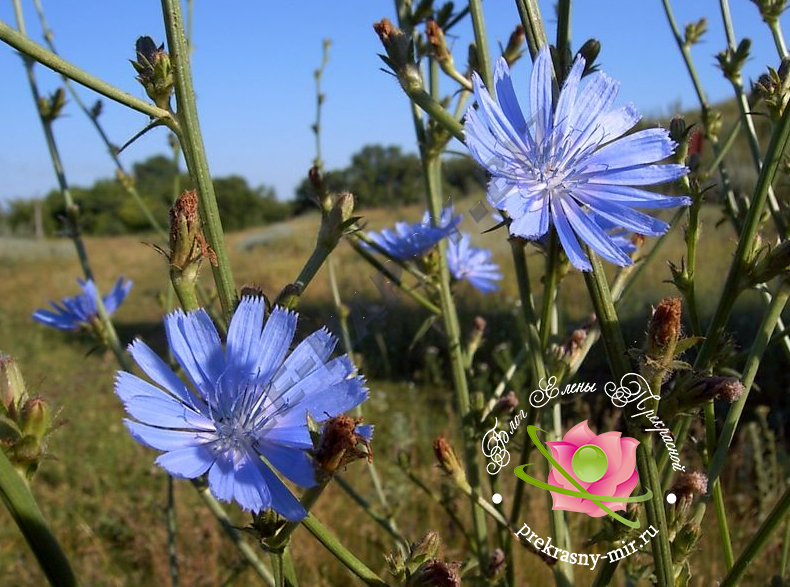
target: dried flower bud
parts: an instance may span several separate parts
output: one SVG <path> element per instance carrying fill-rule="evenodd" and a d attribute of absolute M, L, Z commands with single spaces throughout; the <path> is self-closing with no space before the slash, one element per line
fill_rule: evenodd
<path fill-rule="evenodd" d="M 524 50 L 524 46 L 525 34 L 523 26 L 520 23 L 511 34 L 502 55 L 507 62 L 508 66 L 512 66 L 523 54 Z"/>
<path fill-rule="evenodd" d="M 676 481 L 670 490 L 676 497 L 674 508 L 677 514 L 682 520 L 689 511 L 692 503 L 694 499 L 705 494 L 708 488 L 708 478 L 705 473 L 698 471 L 684 471 L 679 474 Z"/>
<path fill-rule="evenodd" d="M 439 62 L 447 60 L 452 61 L 452 56 L 447 46 L 443 30 L 436 21 L 431 20 L 426 23 L 426 35 L 430 48 L 431 55 Z"/>
<path fill-rule="evenodd" d="M 653 312 L 648 328 L 648 351 L 652 346 L 655 350 L 663 351 L 669 347 L 673 349 L 679 338 L 681 323 L 682 302 L 680 298 L 666 298 L 660 302 Z"/>
<path fill-rule="evenodd" d="M 444 437 L 440 437 L 435 440 L 433 447 L 438 466 L 440 467 L 445 474 L 452 478 L 456 485 L 465 490 L 470 489 L 465 472 L 453 449 Z"/>
<path fill-rule="evenodd" d="M 460 587 L 461 581 L 457 563 L 446 563 L 439 560 L 435 559 L 425 563 L 419 567 L 406 584 L 406 587 Z"/>
<path fill-rule="evenodd" d="M 698 43 L 702 36 L 707 30 L 707 19 L 702 18 L 695 23 L 688 23 L 685 28 L 685 32 L 684 43 L 687 47 Z"/>
<path fill-rule="evenodd" d="M 323 426 L 322 433 L 314 454 L 315 461 L 322 470 L 333 475 L 337 470 L 355 460 L 364 458 L 372 462 L 372 452 L 369 444 L 372 434 L 372 426 L 356 427 L 361 423 L 361 419 L 355 419 L 345 415 L 341 415 L 329 419 Z M 359 447 L 363 446 L 365 451 Z"/>
<path fill-rule="evenodd" d="M 5 411 L 12 420 L 16 419 L 23 403 L 26 401 L 28 396 L 24 380 L 20 370 L 14 358 L 8 355 L 0 353 L 0 404 Z"/>
<path fill-rule="evenodd" d="M 506 565 L 505 552 L 500 548 L 496 548 L 490 555 L 487 569 L 489 577 L 495 577 L 504 571 Z"/>
<path fill-rule="evenodd" d="M 174 86 L 174 75 L 169 55 L 164 50 L 164 44 L 157 47 L 153 40 L 147 36 L 139 37 L 136 43 L 136 51 L 137 61 L 130 61 L 138 74 L 136 79 L 141 83 L 150 99 L 159 107 L 163 109 L 170 109 L 170 99 Z"/>
<path fill-rule="evenodd" d="M 380 21 L 373 24 L 373 28 L 379 37 L 383 45 L 387 56 L 381 55 L 381 57 L 388 66 L 397 74 L 408 65 L 414 63 L 413 50 L 411 40 L 403 31 L 393 25 L 389 19 L 385 18 Z"/>
<path fill-rule="evenodd" d="M 196 190 L 187 190 L 179 196 L 170 212 L 170 253 L 169 258 L 170 266 L 184 273 L 190 271 L 190 279 L 196 279 L 200 262 L 204 256 L 209 258 L 213 265 L 217 264 L 216 256 L 209 246 L 202 234 L 200 218 L 198 212 L 198 198 Z"/>
<path fill-rule="evenodd" d="M 471 366 L 472 361 L 483 340 L 483 338 L 487 324 L 486 320 L 480 316 L 476 316 L 474 322 L 474 326 L 470 332 L 467 344 L 466 354 L 468 365 Z"/>
<path fill-rule="evenodd" d="M 513 390 L 511 390 L 499 398 L 494 405 L 491 411 L 491 415 L 495 417 L 505 414 L 510 414 L 518 407 L 519 403 L 518 398 Z"/>
<path fill-rule="evenodd" d="M 774 247 L 767 246 L 758 250 L 754 257 L 748 262 L 745 283 L 747 287 L 753 286 L 768 282 L 780 275 L 787 275 L 790 264 L 790 240 L 786 240 Z"/>

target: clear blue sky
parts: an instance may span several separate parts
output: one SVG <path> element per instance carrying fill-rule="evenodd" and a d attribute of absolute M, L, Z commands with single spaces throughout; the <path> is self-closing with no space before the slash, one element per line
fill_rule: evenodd
<path fill-rule="evenodd" d="M 407 100 L 393 78 L 379 70 L 381 46 L 370 25 L 385 16 L 393 18 L 393 2 L 368 0 L 274 2 L 257 0 L 232 1 L 196 0 L 193 65 L 202 129 L 213 175 L 241 174 L 253 185 L 273 184 L 280 198 L 289 198 L 311 164 L 315 149 L 310 126 L 314 119 L 315 100 L 313 72 L 320 61 L 322 38 L 332 39 L 331 59 L 324 80 L 324 159 L 329 168 L 347 166 L 351 154 L 367 143 L 399 144 L 407 151 L 415 148 Z M 605 72 L 622 81 L 620 100 L 634 102 L 644 114 L 668 114 L 678 105 L 695 107 L 696 99 L 665 19 L 660 0 L 579 0 L 573 4 L 572 37 L 574 49 L 589 37 L 599 38 L 604 46 L 599 60 Z M 61 56 L 137 96 L 146 97 L 127 59 L 134 58 L 134 42 L 139 35 L 150 35 L 158 42 L 165 40 L 158 1 L 150 0 L 130 2 L 85 0 L 42 0 Z M 15 197 L 41 196 L 56 185 L 20 58 L 8 47 L 0 43 L 0 202 Z M 70 183 L 80 186 L 113 174 L 113 167 L 94 131 L 76 105 L 68 105 L 65 116 L 56 122 L 56 132 Z M 679 26 L 707 15 L 710 31 L 693 51 L 703 81 L 713 102 L 730 97 L 732 91 L 716 67 L 715 54 L 726 47 L 717 0 L 674 0 Z M 768 64 L 777 67 L 778 61 L 770 34 L 750 0 L 731 0 L 736 36 L 752 38 L 752 56 L 745 69 L 745 79 L 755 79 Z M 121 145 L 145 124 L 145 117 L 106 100 L 102 119 L 113 141 Z M 483 6 L 492 44 L 505 42 L 519 19 L 513 2 L 486 0 Z M 152 154 L 168 152 L 165 132 L 154 130 L 121 155 L 127 166 Z M 471 24 L 459 29 L 454 52 L 459 67 L 465 63 Z M 41 31 L 32 2 L 23 0 L 29 35 L 41 42 Z M 59 78 L 43 67 L 36 67 L 40 88 L 47 94 L 58 86 Z M 527 57 L 516 66 L 515 77 L 525 90 L 530 67 Z M 553 1 L 540 1 L 551 37 L 554 33 Z M 0 20 L 16 24 L 10 2 L 0 2 Z M 97 97 L 83 88 L 82 97 L 91 102 Z M 783 25 L 790 33 L 790 21 L 785 14 Z"/>

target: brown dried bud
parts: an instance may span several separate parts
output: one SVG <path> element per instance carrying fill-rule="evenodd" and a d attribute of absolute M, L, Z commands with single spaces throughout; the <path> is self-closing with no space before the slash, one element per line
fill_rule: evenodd
<path fill-rule="evenodd" d="M 499 398 L 491 411 L 491 415 L 496 416 L 503 414 L 509 414 L 517 408 L 519 404 L 518 398 L 513 390 L 511 390 Z"/>
<path fill-rule="evenodd" d="M 470 487 L 466 478 L 465 471 L 452 448 L 444 437 L 440 437 L 435 440 L 433 447 L 438 466 L 446 475 L 450 476 L 453 480 L 460 488 L 468 490 Z"/>
<path fill-rule="evenodd" d="M 426 34 L 428 42 L 431 48 L 431 53 L 436 60 L 439 61 L 452 60 L 452 56 L 447 46 L 443 31 L 437 22 L 431 20 L 426 23 Z"/>
<path fill-rule="evenodd" d="M 666 298 L 660 302 L 658 306 L 654 309 L 649 326 L 649 342 L 663 349 L 669 346 L 674 346 L 679 338 L 681 322 L 682 302 L 680 298 Z"/>
<path fill-rule="evenodd" d="M 708 478 L 706 474 L 700 471 L 684 471 L 679 474 L 676 481 L 670 490 L 676 497 L 675 510 L 683 517 L 689 510 L 694 498 L 706 494 L 708 487 Z"/>
<path fill-rule="evenodd" d="M 457 563 L 446 563 L 440 560 L 434 559 L 423 564 L 409 580 L 406 584 L 407 587 L 460 587 L 461 581 Z"/>
<path fill-rule="evenodd" d="M 502 56 L 504 57 L 510 67 L 523 55 L 524 47 L 525 34 L 523 26 L 520 23 L 511 34 Z"/>
<path fill-rule="evenodd" d="M 382 57 L 386 64 L 390 66 L 393 71 L 397 73 L 407 65 L 413 62 L 413 58 L 410 38 L 401 30 L 394 26 L 389 19 L 385 18 L 380 21 L 373 24 L 373 28 L 379 37 L 385 49 L 387 55 Z"/>
<path fill-rule="evenodd" d="M 497 547 L 490 555 L 488 565 L 488 574 L 490 577 L 494 577 L 503 571 L 506 566 L 506 561 L 504 551 Z"/>
<path fill-rule="evenodd" d="M 333 474 L 340 468 L 355 460 L 364 458 L 371 462 L 373 457 L 369 442 L 370 438 L 369 429 L 364 431 L 357 430 L 357 425 L 361 423 L 362 419 L 355 419 L 345 415 L 341 415 L 329 419 L 324 425 L 314 456 L 317 463 L 326 473 Z M 365 450 L 360 449 L 360 445 L 364 446 Z"/>
<path fill-rule="evenodd" d="M 170 265 L 180 269 L 184 269 L 193 263 L 200 261 L 203 241 L 200 229 L 200 220 L 198 212 L 198 198 L 196 190 L 186 190 L 179 196 L 170 211 Z"/>

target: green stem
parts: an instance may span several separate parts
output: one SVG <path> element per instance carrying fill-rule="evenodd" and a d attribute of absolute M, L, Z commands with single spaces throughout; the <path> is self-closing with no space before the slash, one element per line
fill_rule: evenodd
<path fill-rule="evenodd" d="M 719 439 L 709 465 L 708 475 L 711 482 L 719 479 L 732 441 L 764 353 L 779 318 L 790 297 L 790 286 L 783 278 L 780 287 L 774 296 L 763 318 L 751 347 L 750 352 L 743 369 L 742 381 L 744 388 L 744 393 L 731 406 L 725 419 Z"/>
<path fill-rule="evenodd" d="M 553 329 L 554 318 L 557 306 L 556 302 L 559 294 L 559 249 L 560 243 L 555 229 L 552 227 L 549 234 L 548 253 L 546 259 L 546 272 L 544 278 L 544 283 L 540 323 L 540 338 L 541 346 L 544 350 L 548 347 L 549 337 Z"/>
<path fill-rule="evenodd" d="M 176 100 L 178 105 L 177 119 L 180 125 L 171 128 L 179 138 L 191 176 L 197 187 L 204 233 L 210 246 L 216 255 L 217 264 L 212 266 L 215 282 L 226 322 L 230 320 L 238 300 L 229 260 L 215 193 L 209 170 L 200 129 L 192 80 L 188 46 L 184 34 L 180 0 L 162 0 L 162 8 L 171 60 L 173 64 Z"/>
<path fill-rule="evenodd" d="M 779 56 L 781 59 L 787 56 L 788 52 L 781 25 L 778 19 L 773 19 L 767 23 L 771 31 Z"/>
<path fill-rule="evenodd" d="M 747 98 L 739 75 L 730 79 L 735 93 L 740 112 L 741 121 L 745 127 L 750 153 L 758 174 L 762 166 L 760 147 L 755 126 L 751 116 Z M 787 227 L 772 188 L 769 185 L 767 197 L 768 206 L 778 231 L 782 238 L 787 238 Z M 737 48 L 733 25 L 728 0 L 719 0 L 720 7 L 729 49 L 734 52 Z"/>
<path fill-rule="evenodd" d="M 390 518 L 376 512 L 372 507 L 369 501 L 357 492 L 355 488 L 342 477 L 338 477 L 334 480 L 349 496 L 355 502 L 381 527 L 395 539 L 400 546 L 408 548 L 409 544 L 408 540 L 403 536 Z"/>
<path fill-rule="evenodd" d="M 264 581 L 270 587 L 275 587 L 275 583 L 273 575 L 258 557 L 256 552 L 242 537 L 224 509 L 209 491 L 208 487 L 204 486 L 199 480 L 192 480 L 192 485 L 197 489 L 198 493 L 211 512 L 216 518 L 225 532 L 243 556 L 247 562 Z"/>
<path fill-rule="evenodd" d="M 27 484 L 15 469 L 2 450 L 0 450 L 0 497 L 22 533 L 51 585 L 55 587 L 77 587 L 79 583 L 62 548 L 47 524 Z"/>
<path fill-rule="evenodd" d="M 571 51 L 571 0 L 560 0 L 558 3 L 557 37 L 556 44 L 559 63 L 559 68 L 558 77 L 563 80 L 570 67 Z"/>
<path fill-rule="evenodd" d="M 732 147 L 735 143 L 741 129 L 742 120 L 739 117 L 733 124 L 725 138 L 719 145 L 714 154 L 714 157 L 705 169 L 700 172 L 700 179 L 704 180 L 710 176 L 716 168 L 722 164 L 724 158 L 729 152 Z"/>
<path fill-rule="evenodd" d="M 42 46 L 30 40 L 23 34 L 16 31 L 4 22 L 0 20 L 0 40 L 27 56 L 58 73 L 67 77 L 99 93 L 112 100 L 151 117 L 152 118 L 171 119 L 171 113 L 135 97 L 89 74 L 83 70 L 64 60 Z"/>
<path fill-rule="evenodd" d="M 765 162 L 759 175 L 752 202 L 742 229 L 734 257 L 724 286 L 723 293 L 696 361 L 695 368 L 700 371 L 709 368 L 735 301 L 742 290 L 741 279 L 747 266 L 747 260 L 751 255 L 757 240 L 756 236 L 760 225 L 760 221 L 771 184 L 777 172 L 782 158 L 787 149 L 790 138 L 790 108 L 787 108 L 773 134 L 766 153 Z"/>
<path fill-rule="evenodd" d="M 720 479 L 709 479 L 709 485 L 712 485 L 711 491 L 716 513 L 717 523 L 725 561 L 725 565 L 727 570 L 731 569 L 734 562 L 734 556 L 731 537 Z M 707 453 L 709 456 L 716 446 L 716 431 L 715 412 L 713 400 L 708 400 L 704 406 L 704 413 L 706 433 Z"/>
<path fill-rule="evenodd" d="M 465 366 L 465 362 L 457 311 L 450 286 L 450 276 L 447 263 L 446 250 L 447 243 L 443 239 L 439 244 L 439 291 L 443 321 L 450 358 L 452 377 L 460 416 L 465 425 L 463 437 L 463 445 L 467 479 L 474 492 L 479 493 L 481 488 L 478 460 L 478 448 L 472 423 L 469 417 L 471 408 Z M 429 201 L 428 205 L 433 221 L 436 222 L 441 217 L 442 197 L 441 159 L 439 154 L 422 148 L 422 159 Z M 472 513 L 473 531 L 480 566 L 483 570 L 488 562 L 487 533 L 484 513 L 474 500 L 472 500 Z"/>
<path fill-rule="evenodd" d="M 172 476 L 168 474 L 167 479 L 167 498 L 166 515 L 168 542 L 168 551 L 169 569 L 172 587 L 178 587 L 179 583 L 179 578 L 178 561 L 176 540 L 177 532 L 177 523 L 175 506 L 174 487 L 174 480 Z"/>
<path fill-rule="evenodd" d="M 423 110 L 437 123 L 459 141 L 464 142 L 464 127 L 459 121 L 434 98 L 425 90 L 422 84 L 417 84 L 406 81 L 401 81 L 402 87 L 413 103 Z"/>
<path fill-rule="evenodd" d="M 373 587 L 387 587 L 387 584 L 366 565 L 341 544 L 317 518 L 312 513 L 308 513 L 307 517 L 302 520 L 302 525 L 328 550 L 343 564 L 366 584 Z"/>
<path fill-rule="evenodd" d="M 478 66 L 479 72 L 486 87 L 491 91 L 493 87 L 493 79 L 491 69 L 491 62 L 482 8 L 482 4 L 481 0 L 469 0 L 469 8 L 472 21 L 476 48 L 478 59 Z"/>
<path fill-rule="evenodd" d="M 529 51 L 533 62 L 541 47 L 548 44 L 548 40 L 537 0 L 516 0 L 516 4 L 522 23 L 524 29 Z"/>
<path fill-rule="evenodd" d="M 719 585 L 723 587 L 734 587 L 738 585 L 741 579 L 756 558 L 767 545 L 770 538 L 773 533 L 785 519 L 790 509 L 790 487 L 784 493 L 773 509 L 768 515 L 745 549 Z"/>
<path fill-rule="evenodd" d="M 646 516 L 649 524 L 659 530 L 651 539 L 651 546 L 653 554 L 657 582 L 660 587 L 669 587 L 674 584 L 671 549 L 669 543 L 668 530 L 662 498 L 663 492 L 652 450 L 652 437 L 642 434 L 637 448 L 636 463 L 641 485 L 653 491 L 654 497 L 645 503 Z M 620 381 L 631 370 L 626 353 L 626 348 L 618 318 L 603 267 L 597 256 L 587 247 L 587 253 L 592 265 L 592 272 L 585 272 L 584 276 L 600 327 L 608 361 L 615 380 Z M 654 395 L 658 394 L 660 390 L 652 389 Z"/>
<path fill-rule="evenodd" d="M 352 238 L 348 241 L 354 250 L 370 264 L 378 270 L 385 278 L 398 287 L 418 303 L 435 315 L 441 314 L 441 309 L 419 293 L 416 289 L 405 284 L 388 269 Z"/>

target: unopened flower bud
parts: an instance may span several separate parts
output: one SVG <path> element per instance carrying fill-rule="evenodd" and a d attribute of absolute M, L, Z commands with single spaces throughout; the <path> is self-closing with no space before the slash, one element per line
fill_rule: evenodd
<path fill-rule="evenodd" d="M 712 377 L 701 377 L 692 381 L 688 386 L 677 386 L 668 397 L 662 400 L 661 411 L 662 418 L 667 419 L 680 412 L 689 412 L 699 408 L 709 401 L 716 398 L 732 403 L 744 393 L 745 389 L 740 380 L 734 377 L 716 376 Z"/>
<path fill-rule="evenodd" d="M 641 373 L 647 380 L 651 381 L 659 376 L 663 377 L 668 373 L 675 356 L 677 343 L 680 336 L 682 303 L 680 298 L 664 298 L 654 310 L 648 325 L 647 338 L 642 362 Z M 660 390 L 652 390 L 657 394 Z"/>
<path fill-rule="evenodd" d="M 506 564 L 506 560 L 504 552 L 501 548 L 496 548 L 490 555 L 487 569 L 489 577 L 495 577 L 504 571 Z"/>
<path fill-rule="evenodd" d="M 746 286 L 753 286 L 768 282 L 780 275 L 787 275 L 790 264 L 790 240 L 786 240 L 774 247 L 768 246 L 762 249 L 758 249 L 758 253 L 751 259 L 747 266 Z"/>
<path fill-rule="evenodd" d="M 487 324 L 485 319 L 480 316 L 477 316 L 474 321 L 474 326 L 470 332 L 467 344 L 466 354 L 468 366 L 470 366 L 475 354 L 481 345 Z"/>
<path fill-rule="evenodd" d="M 682 526 L 671 543 L 672 559 L 675 564 L 680 564 L 686 561 L 701 537 L 701 525 L 691 522 Z"/>
<path fill-rule="evenodd" d="M 40 442 L 49 430 L 51 425 L 51 411 L 48 404 L 43 398 L 36 397 L 26 401 L 21 410 L 20 421 L 20 427 L 22 432 L 33 437 Z"/>
<path fill-rule="evenodd" d="M 461 488 L 466 490 L 470 489 L 464 470 L 454 451 L 445 438 L 440 437 L 435 440 L 433 447 L 438 466 L 447 475 Z"/>
<path fill-rule="evenodd" d="M 0 353 L 0 403 L 12 420 L 16 419 L 22 404 L 26 401 L 28 396 L 24 380 L 20 370 L 14 358 L 8 355 Z"/>
<path fill-rule="evenodd" d="M 696 44 L 707 30 L 707 19 L 702 18 L 695 23 L 688 23 L 685 28 L 685 32 L 684 43 L 687 47 Z"/>
<path fill-rule="evenodd" d="M 734 51 L 729 48 L 716 55 L 721 70 L 726 78 L 732 82 L 738 84 L 741 80 L 741 71 L 749 55 L 751 44 L 751 40 L 745 37 Z"/>
<path fill-rule="evenodd" d="M 523 55 L 524 47 L 525 34 L 523 26 L 520 23 L 511 34 L 502 56 L 507 62 L 510 67 Z"/>
<path fill-rule="evenodd" d="M 357 428 L 357 425 L 361 423 L 361 419 L 355 419 L 345 415 L 341 415 L 329 419 L 324 425 L 314 455 L 316 463 L 326 473 L 333 474 L 340 468 L 355 460 L 365 458 L 369 463 L 372 459 L 372 452 L 370 448 L 370 444 L 372 429 L 368 426 Z"/>
<path fill-rule="evenodd" d="M 452 56 L 447 46 L 443 30 L 436 21 L 431 20 L 426 23 L 426 35 L 432 56 L 439 62 L 447 60 L 452 61 Z"/>
<path fill-rule="evenodd" d="M 500 415 L 506 415 L 511 413 L 518 407 L 519 403 L 518 398 L 513 390 L 511 390 L 499 398 L 494 405 L 491 411 L 491 415 L 496 417 Z"/>
<path fill-rule="evenodd" d="M 439 560 L 435 559 L 425 563 L 419 567 L 406 584 L 406 587 L 460 587 L 461 583 L 461 579 L 458 570 L 458 565 L 454 563 L 446 563 Z"/>
<path fill-rule="evenodd" d="M 374 30 L 379 37 L 383 45 L 386 52 L 386 56 L 380 54 L 381 59 L 397 74 L 403 68 L 414 61 L 411 40 L 401 29 L 394 26 L 389 19 L 385 18 L 373 25 Z"/>
<path fill-rule="evenodd" d="M 787 0 L 751 0 L 757 6 L 764 21 L 770 25 L 771 24 L 776 22 L 787 7 Z"/>
<path fill-rule="evenodd" d="M 704 109 L 702 115 L 702 121 L 706 136 L 712 141 L 717 139 L 722 127 L 722 117 L 720 112 L 712 109 Z"/>
<path fill-rule="evenodd" d="M 424 535 L 420 541 L 411 545 L 409 561 L 418 565 L 422 564 L 428 560 L 436 558 L 441 544 L 440 536 L 435 531 L 429 531 Z"/>
<path fill-rule="evenodd" d="M 578 55 L 584 58 L 585 62 L 585 68 L 583 74 L 585 76 L 596 71 L 597 67 L 595 63 L 601 49 L 601 43 L 596 39 L 591 38 L 586 41 L 577 52 Z"/>
<path fill-rule="evenodd" d="M 40 115 L 45 122 L 50 123 L 59 117 L 66 102 L 66 98 L 65 91 L 61 88 L 59 88 L 48 97 L 43 96 L 38 99 L 38 106 Z"/>
<path fill-rule="evenodd" d="M 174 75 L 169 55 L 164 50 L 164 44 L 157 47 L 153 40 L 147 36 L 139 37 L 136 43 L 136 51 L 137 61 L 130 60 L 138 75 L 136 79 L 140 82 L 150 99 L 160 108 L 169 109 L 171 96 L 174 86 Z"/>
<path fill-rule="evenodd" d="M 91 108 L 90 113 L 91 118 L 96 119 L 100 116 L 103 110 L 103 103 L 101 100 L 97 100 Z"/>

